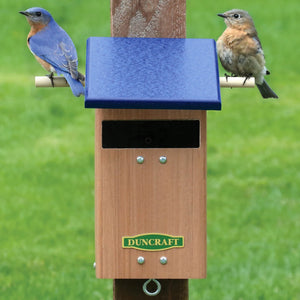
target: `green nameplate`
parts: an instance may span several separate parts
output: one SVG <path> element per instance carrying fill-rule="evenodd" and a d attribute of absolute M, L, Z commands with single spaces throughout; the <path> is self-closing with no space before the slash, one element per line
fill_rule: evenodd
<path fill-rule="evenodd" d="M 122 248 L 132 248 L 140 250 L 149 251 L 160 251 L 169 249 L 174 248 L 180 248 L 184 247 L 184 236 L 173 236 L 165 234 L 153 233 L 147 234 L 142 234 L 134 236 L 130 236 L 122 237 Z"/>

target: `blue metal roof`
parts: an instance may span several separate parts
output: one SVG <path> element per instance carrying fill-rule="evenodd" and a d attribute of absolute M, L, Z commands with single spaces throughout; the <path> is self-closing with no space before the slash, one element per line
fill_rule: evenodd
<path fill-rule="evenodd" d="M 124 38 L 90 37 L 87 42 L 86 83 L 85 108 L 126 108 L 159 109 L 221 110 L 221 103 L 218 67 L 215 41 L 211 39 L 180 39 L 158 38 Z"/>

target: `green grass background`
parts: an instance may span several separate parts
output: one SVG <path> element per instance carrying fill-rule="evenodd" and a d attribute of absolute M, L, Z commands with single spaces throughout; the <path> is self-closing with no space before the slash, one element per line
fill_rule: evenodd
<path fill-rule="evenodd" d="M 0 62 L 0 293 L 0 299 L 112 299 L 112 280 L 96 280 L 92 266 L 94 261 L 94 110 L 84 109 L 83 97 L 76 99 L 69 89 L 35 89 L 33 76 L 46 74 L 44 70 L 38 65 L 27 48 L 25 40 L 30 27 L 18 11 L 34 6 L 41 6 L 51 11 L 56 20 L 69 34 L 77 47 L 80 70 L 84 72 L 86 39 L 90 36 L 110 36 L 109 0 L 69 1 L 49 1 L 14 0 L 0 2 L 1 35 Z M 299 215 L 300 179 L 300 137 L 299 28 L 300 6 L 298 0 L 209 1 L 187 0 L 187 38 L 217 38 L 225 28 L 224 21 L 215 14 L 234 8 L 241 8 L 249 11 L 253 17 L 260 37 L 271 74 L 266 80 L 279 96 L 279 100 L 263 100 L 257 89 L 222 89 L 222 112 L 208 112 L 208 269 L 207 280 L 190 280 L 190 300 L 211 299 L 215 300 L 248 299 L 300 299 L 300 219 Z"/>

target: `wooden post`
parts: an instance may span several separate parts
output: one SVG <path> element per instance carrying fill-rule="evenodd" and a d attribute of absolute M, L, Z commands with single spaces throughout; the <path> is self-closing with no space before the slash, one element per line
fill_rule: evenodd
<path fill-rule="evenodd" d="M 186 0 L 111 0 L 111 35 L 114 37 L 144 37 L 177 38 L 185 38 L 186 18 Z M 133 279 L 119 279 L 114 281 L 114 300 L 119 300 L 150 299 L 141 291 L 142 281 Z M 161 299 L 184 300 L 188 299 L 188 280 L 177 280 L 162 280 L 162 292 L 154 299 Z M 96 112 L 96 123 L 100 114 Z"/>
<path fill-rule="evenodd" d="M 113 37 L 137 37 L 170 38 L 185 38 L 186 34 L 186 0 L 111 0 L 111 33 Z"/>

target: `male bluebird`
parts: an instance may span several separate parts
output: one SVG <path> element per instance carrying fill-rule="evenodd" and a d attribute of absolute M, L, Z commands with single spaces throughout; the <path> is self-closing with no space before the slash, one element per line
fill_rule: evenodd
<path fill-rule="evenodd" d="M 269 75 L 270 73 L 265 66 L 265 60 L 263 50 L 255 28 L 254 23 L 250 15 L 245 10 L 234 9 L 217 15 L 225 19 L 227 27 L 217 41 L 217 50 L 221 63 L 225 70 L 226 70 L 237 76 L 242 76 L 248 78 L 254 75 L 255 79 L 255 82 L 263 98 L 279 98 L 277 96 L 264 79 L 264 75 Z"/>
<path fill-rule="evenodd" d="M 49 76 L 53 84 L 53 72 L 55 72 L 59 75 L 63 75 L 69 84 L 73 93 L 77 97 L 84 93 L 84 87 L 80 81 L 84 81 L 85 77 L 77 70 L 78 64 L 77 52 L 71 39 L 68 35 L 55 21 L 49 12 L 42 8 L 36 7 L 27 9 L 26 11 L 20 11 L 21 14 L 25 15 L 31 28 L 27 38 L 27 43 L 30 50 L 38 61 L 47 71 L 52 72 Z"/>

